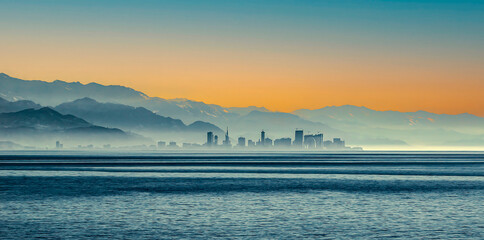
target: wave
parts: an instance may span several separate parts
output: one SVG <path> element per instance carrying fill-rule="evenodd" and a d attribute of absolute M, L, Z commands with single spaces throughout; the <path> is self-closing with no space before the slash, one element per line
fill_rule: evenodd
<path fill-rule="evenodd" d="M 457 181 L 435 180 L 366 180 L 344 179 L 317 179 L 249 178 L 245 179 L 241 178 L 122 178 L 100 177 L 0 177 L 3 184 L 0 188 L 0 199 L 7 200 L 11 199 L 16 200 L 36 198 L 43 198 L 57 196 L 69 196 L 73 197 L 86 196 L 95 196 L 128 194 L 136 192 L 175 194 L 221 193 L 240 192 L 297 192 L 302 193 L 310 191 L 336 191 L 370 193 L 396 193 L 457 191 L 466 194 L 474 190 L 484 190 L 484 184 L 480 181 Z"/>
<path fill-rule="evenodd" d="M 484 177 L 484 164 L 479 166 L 449 167 L 443 165 L 437 168 L 435 167 L 430 168 L 425 166 L 421 167 L 407 168 L 377 167 L 379 168 L 371 167 L 360 168 L 356 167 L 336 168 L 306 168 L 302 167 L 284 168 L 265 168 L 261 167 L 257 168 L 238 167 L 228 168 L 209 167 L 205 165 L 203 168 L 192 167 L 190 168 L 176 168 L 166 167 L 162 168 L 152 167 L 139 168 L 133 167 L 101 167 L 97 168 L 89 167 L 66 167 L 26 166 L 18 167 L 20 166 L 1 167 L 0 170 L 8 170 L 13 171 L 18 170 L 41 171 L 70 171 L 83 172 L 138 173 L 216 173 L 239 174 L 292 174 L 296 175 L 305 174 L 322 174 L 367 175 L 391 175 L 414 176 L 473 176 Z"/>

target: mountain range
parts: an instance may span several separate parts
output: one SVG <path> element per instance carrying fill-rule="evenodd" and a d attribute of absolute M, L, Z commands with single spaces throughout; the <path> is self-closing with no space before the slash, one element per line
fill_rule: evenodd
<path fill-rule="evenodd" d="M 199 121 L 186 125 L 180 120 L 158 115 L 142 107 L 133 107 L 121 104 L 109 103 L 101 103 L 89 98 L 84 98 L 58 105 L 54 108 L 44 107 L 31 101 L 23 100 L 12 102 L 0 98 L 0 126 L 12 132 L 14 127 L 19 132 L 22 127 L 24 132 L 28 129 L 45 130 L 57 130 L 73 128 L 64 132 L 75 133 L 81 133 L 77 129 L 88 126 L 89 128 L 82 128 L 85 132 L 95 133 L 103 130 L 102 126 L 112 128 L 121 129 L 128 132 L 145 136 L 158 140 L 164 136 L 169 140 L 175 140 L 194 139 L 203 140 L 204 135 L 207 131 L 211 131 L 218 135 L 222 135 L 223 131 L 215 125 L 207 122 Z M 75 120 L 70 126 L 66 126 L 69 118 Z M 77 126 L 71 125 L 75 122 L 82 123 L 82 126 Z M 169 136 L 177 136 L 170 139 Z M 11 127 L 12 123 L 17 125 Z M 93 126 L 98 124 L 99 128 Z"/>
<path fill-rule="evenodd" d="M 397 138 L 414 145 L 455 145 L 459 142 L 466 142 L 466 145 L 473 146 L 484 146 L 484 118 L 479 117 L 469 114 L 447 115 L 449 114 L 437 114 L 424 111 L 410 112 L 386 111 L 377 111 L 369 109 L 365 107 L 359 107 L 348 105 L 336 107 L 327 107 L 315 110 L 300 109 L 292 113 L 310 121 L 324 122 L 335 127 L 354 133 L 358 133 L 369 138 Z"/>
<path fill-rule="evenodd" d="M 30 100 L 44 106 L 56 106 L 65 102 L 69 102 L 87 97 L 101 102 L 105 102 L 123 104 L 131 106 L 144 107 L 161 115 L 181 119 L 187 123 L 191 123 L 200 120 L 204 121 L 217 120 L 231 114 L 226 113 L 222 107 L 184 99 L 175 99 L 169 100 L 160 98 L 156 98 L 149 97 L 143 93 L 127 87 L 113 85 L 109 86 L 100 85 L 96 83 L 82 84 L 78 82 L 68 82 L 57 80 L 53 82 L 48 82 L 36 80 L 29 81 L 11 77 L 3 73 L 0 73 L 0 97 L 10 101 L 26 100 Z"/>
<path fill-rule="evenodd" d="M 71 114 L 82 118 L 92 123 L 103 126 L 107 126 L 121 129 L 137 133 L 154 138 L 159 138 L 162 134 L 169 135 L 184 135 L 184 138 L 197 137 L 196 135 L 203 136 L 206 131 L 211 131 L 217 134 L 223 134 L 222 130 L 211 123 L 199 121 L 186 125 L 181 120 L 168 117 L 161 116 L 143 107 L 134 107 L 126 105 L 114 103 L 101 103 L 93 99 L 85 97 L 71 102 L 62 103 L 54 109 L 64 114 Z"/>
<path fill-rule="evenodd" d="M 226 107 L 185 99 L 167 99 L 152 97 L 130 88 L 121 86 L 107 86 L 95 83 L 83 84 L 76 82 L 71 83 L 57 80 L 53 82 L 23 80 L 0 73 L 0 96 L 8 100 L 28 105 L 37 104 L 44 106 L 52 106 L 56 110 L 65 114 L 72 114 L 93 123 L 139 133 L 153 133 L 193 131 L 198 128 L 202 132 L 211 129 L 221 135 L 220 127 L 229 127 L 232 136 L 244 136 L 258 141 L 258 134 L 263 128 L 271 139 L 286 136 L 292 137 L 294 130 L 299 127 L 310 133 L 324 132 L 326 139 L 333 137 L 344 137 L 349 144 L 364 145 L 385 145 L 436 146 L 463 145 L 484 146 L 484 119 L 470 114 L 447 115 L 420 111 L 415 112 L 377 111 L 362 107 L 348 105 L 328 107 L 314 110 L 302 109 L 290 113 L 274 112 L 262 107 Z M 0 100 L 0 111 L 3 104 Z M 202 136 L 198 141 L 203 141 Z"/>
<path fill-rule="evenodd" d="M 56 111 L 48 107 L 44 107 L 39 109 L 27 109 L 16 112 L 0 113 L 0 125 L 4 128 L 32 128 L 42 130 L 47 130 L 52 131 L 68 129 L 75 128 L 80 128 L 89 127 L 92 125 L 84 120 L 80 118 L 76 117 L 72 115 L 63 115 Z"/>
<path fill-rule="evenodd" d="M 377 111 L 369 109 L 365 107 L 359 107 L 348 105 L 336 107 L 329 107 L 313 110 L 302 109 L 292 112 L 296 115 L 312 121 L 325 122 L 328 124 L 343 127 L 365 127 L 397 129 L 407 130 L 410 129 L 441 128 L 448 129 L 470 133 L 476 133 L 476 129 L 479 133 L 484 134 L 484 118 L 479 117 L 469 114 L 447 115 L 449 114 L 437 114 L 423 111 L 411 112 L 385 111 Z"/>
<path fill-rule="evenodd" d="M 16 112 L 0 113 L 0 133 L 2 137 L 19 142 L 36 145 L 40 142 L 46 141 L 51 142 L 59 140 L 66 142 L 78 144 L 91 144 L 96 143 L 100 144 L 110 142 L 127 143 L 131 141 L 141 141 L 146 140 L 139 136 L 128 134 L 119 129 L 113 128 L 108 128 L 95 125 L 75 116 L 62 114 L 48 107 L 43 107 L 38 109 L 30 108 Z"/>
<path fill-rule="evenodd" d="M 41 108 L 41 105 L 35 103 L 31 101 L 26 100 L 22 100 L 11 102 L 6 100 L 2 98 L 0 98 L 0 113 L 10 112 L 14 112 L 23 110 L 31 108 L 34 109 Z"/>

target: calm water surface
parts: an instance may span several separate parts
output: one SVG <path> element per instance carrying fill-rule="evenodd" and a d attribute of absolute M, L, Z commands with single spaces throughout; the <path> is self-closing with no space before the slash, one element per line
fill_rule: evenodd
<path fill-rule="evenodd" d="M 311 154 L 292 153 L 278 154 L 139 154 L 135 156 L 123 154 L 13 154 L 0 156 L 0 239 L 31 239 L 35 238 L 72 239 L 174 239 L 240 238 L 291 239 L 309 238 L 344 239 L 484 239 L 484 153 L 443 153 Z"/>

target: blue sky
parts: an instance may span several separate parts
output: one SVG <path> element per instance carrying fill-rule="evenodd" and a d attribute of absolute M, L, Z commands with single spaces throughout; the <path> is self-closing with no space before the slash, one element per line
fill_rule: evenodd
<path fill-rule="evenodd" d="M 356 94 L 340 97 L 350 100 L 343 102 L 326 101 L 317 104 L 353 104 L 385 109 L 404 106 L 412 88 L 423 82 L 427 94 L 435 88 L 436 92 L 432 99 L 449 98 L 466 98 L 465 106 L 457 105 L 450 112 L 477 112 L 479 100 L 470 92 L 484 85 L 482 75 L 484 60 L 484 1 L 390 1 L 354 1 L 338 0 L 318 1 L 300 0 L 232 1 L 213 0 L 203 1 L 133 1 L 95 0 L 77 1 L 55 0 L 0 0 L 0 30 L 2 34 L 0 45 L 4 58 L 0 63 L 3 72 L 16 74 L 20 77 L 49 79 L 56 78 L 86 82 L 116 83 L 128 85 L 161 97 L 186 97 L 216 103 L 262 105 L 283 110 L 302 107 L 302 102 L 291 106 L 275 101 L 302 81 L 323 93 L 353 91 L 344 86 L 366 83 L 373 89 L 382 85 L 385 91 L 403 91 L 399 86 L 407 86 L 409 92 L 397 97 L 393 103 L 387 94 L 368 103 L 365 99 L 350 98 Z M 196 81 L 210 81 L 223 87 L 225 83 L 239 83 L 241 74 L 254 87 L 274 86 L 274 99 L 229 99 L 226 95 L 217 100 L 215 90 L 202 91 Z M 439 99 L 428 106 L 413 106 L 417 110 L 421 108 L 445 112 Z M 450 89 L 465 85 L 460 91 L 468 91 L 467 96 L 449 95 Z M 431 102 L 419 92 L 414 103 Z M 382 99 L 389 100 L 388 106 L 378 106 Z M 247 86 L 239 86 L 247 88 L 246 97 L 254 94 Z M 129 80 L 141 75 L 147 80 Z M 312 89 L 300 89 L 300 95 Z M 216 75 L 217 65 L 222 73 Z M 414 110 L 409 105 L 404 110 Z M 132 71 L 127 70 L 132 65 Z"/>

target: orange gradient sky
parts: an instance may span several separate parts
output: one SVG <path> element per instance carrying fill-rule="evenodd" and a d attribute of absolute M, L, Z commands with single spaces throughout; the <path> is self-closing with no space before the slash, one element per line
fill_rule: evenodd
<path fill-rule="evenodd" d="M 285 15 L 275 16 L 260 24 L 250 19 L 268 17 L 262 14 L 241 15 L 237 21 L 223 23 L 227 16 L 218 12 L 197 12 L 189 21 L 168 14 L 161 19 L 148 19 L 155 16 L 156 10 L 138 9 L 141 13 L 126 15 L 127 9 L 107 10 L 101 7 L 86 10 L 77 6 L 48 6 L 36 11 L 35 5 L 12 5 L 11 11 L 32 12 L 32 17 L 15 22 L 16 16 L 10 11 L 0 12 L 9 16 L 10 22 L 0 20 L 3 35 L 0 39 L 0 71 L 17 78 L 51 81 L 58 79 L 70 82 L 77 81 L 84 83 L 94 82 L 111 85 L 124 85 L 143 92 L 152 97 L 171 98 L 186 98 L 227 107 L 256 105 L 287 112 L 302 108 L 314 109 L 328 106 L 350 104 L 380 110 L 412 111 L 423 110 L 439 113 L 457 114 L 466 112 L 484 117 L 484 51 L 482 45 L 482 33 L 476 33 L 474 29 L 459 30 L 457 23 L 449 34 L 435 25 L 437 30 L 427 36 L 424 32 L 433 25 L 419 28 L 416 22 L 402 25 L 394 18 L 395 26 L 378 25 L 361 28 L 350 23 L 359 19 L 348 19 L 337 28 L 313 25 L 312 19 L 305 21 L 301 16 L 287 15 L 300 22 L 284 22 Z M 59 7 L 65 11 L 54 16 L 47 16 Z M 132 20 L 119 23 L 121 17 Z M 309 9 L 298 9 L 302 15 Z M 76 13 L 67 16 L 67 9 Z M 438 21 L 441 15 L 435 15 L 434 20 Z M 104 11 L 108 11 L 106 15 L 98 16 Z M 91 20 L 83 19 L 90 16 Z"/>

